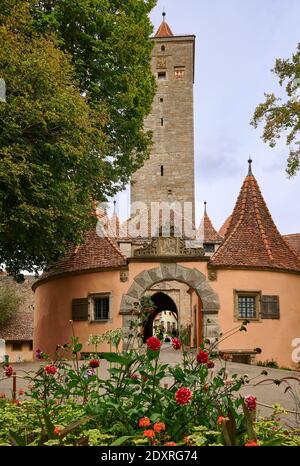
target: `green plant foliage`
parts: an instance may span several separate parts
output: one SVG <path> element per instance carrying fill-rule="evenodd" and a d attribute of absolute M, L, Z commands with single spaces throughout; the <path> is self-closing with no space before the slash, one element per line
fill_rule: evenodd
<path fill-rule="evenodd" d="M 1 286 L 0 289 L 0 325 L 3 325 L 5 323 L 19 310 L 21 302 L 21 297 L 14 287 L 10 286 Z"/>
<path fill-rule="evenodd" d="M 280 86 L 285 86 L 286 96 L 286 100 L 276 97 L 274 93 L 265 93 L 265 102 L 257 106 L 251 124 L 256 128 L 261 121 L 265 123 L 262 137 L 271 147 L 275 147 L 278 140 L 282 136 L 286 138 L 286 145 L 290 148 L 287 160 L 287 166 L 286 171 L 289 176 L 293 176 L 300 170 L 300 67 L 300 42 L 296 51 L 291 59 L 277 59 L 274 68 L 272 72 L 276 74 L 278 78 Z"/>
<path fill-rule="evenodd" d="M 91 215 L 94 200 L 102 201 L 113 195 L 127 183 L 131 175 L 143 162 L 149 153 L 151 135 L 143 131 L 143 119 L 150 110 L 155 90 L 154 80 L 150 67 L 152 43 L 149 37 L 151 30 L 148 14 L 154 4 L 153 1 L 132 0 L 128 2 L 85 0 L 42 1 L 2 0 L 0 4 L 0 77 L 5 79 L 7 91 L 6 103 L 0 103 L 0 263 L 5 263 L 8 271 L 17 276 L 21 270 L 34 271 L 43 269 L 68 251 L 71 244 L 81 244 L 87 230 L 95 227 L 96 218 Z"/>
<path fill-rule="evenodd" d="M 144 345 L 141 335 L 141 327 L 146 319 L 141 306 L 133 312 L 129 333 L 119 330 L 102 335 L 101 340 L 115 345 L 112 352 L 99 352 L 99 338 L 91 336 L 88 343 L 95 348 L 89 360 L 79 361 L 80 344 L 74 332 L 70 343 L 59 347 L 55 359 L 51 360 L 43 353 L 38 353 L 43 359 L 38 369 L 25 375 L 29 385 L 26 401 L 13 402 L 0 398 L 0 443 L 15 445 L 166 445 L 170 442 L 179 445 L 225 445 L 232 446 L 278 444 L 295 445 L 299 440 L 299 432 L 277 427 L 276 418 L 255 422 L 256 399 L 252 395 L 243 399 L 239 394 L 240 388 L 249 382 L 248 377 L 235 375 L 228 379 L 225 362 L 220 358 L 215 347 L 202 345 L 196 354 L 189 348 L 179 334 L 180 346 L 182 353 L 182 363 L 174 365 L 162 362 L 160 356 L 162 350 L 160 340 L 151 336 Z M 73 361 L 65 360 L 66 354 L 71 355 Z M 212 367 L 218 358 L 218 369 Z M 268 426 L 272 427 L 271 432 L 267 433 Z M 238 326 L 232 333 L 240 331 Z M 274 412 L 278 413 L 278 406 Z"/>

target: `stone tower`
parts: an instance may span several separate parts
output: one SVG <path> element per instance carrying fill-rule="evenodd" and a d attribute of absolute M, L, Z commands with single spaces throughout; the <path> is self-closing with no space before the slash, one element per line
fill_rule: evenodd
<path fill-rule="evenodd" d="M 145 163 L 143 167 L 134 174 L 131 185 L 131 204 L 142 202 L 148 205 L 154 202 L 171 202 L 190 203 L 192 210 L 192 221 L 194 225 L 194 151 L 193 98 L 195 35 L 175 36 L 165 20 L 165 13 L 163 13 L 163 21 L 153 38 L 154 44 L 152 55 L 152 69 L 157 85 L 157 92 L 152 105 L 151 113 L 145 120 L 145 129 L 153 131 L 153 145 L 150 157 Z"/>

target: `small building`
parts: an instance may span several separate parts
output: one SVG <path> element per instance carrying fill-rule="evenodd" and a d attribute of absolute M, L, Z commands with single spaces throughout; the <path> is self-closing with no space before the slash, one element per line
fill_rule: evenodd
<path fill-rule="evenodd" d="M 31 276 L 26 276 L 24 283 L 16 283 L 13 278 L 5 274 L 0 276 L 0 287 L 6 287 L 4 286 L 14 287 L 21 296 L 22 300 L 19 310 L 6 322 L 2 325 L 0 325 L 0 362 L 4 362 L 7 356 L 10 363 L 32 361 L 33 357 L 33 326 L 34 304 L 34 295 L 31 288 L 35 278 Z"/>

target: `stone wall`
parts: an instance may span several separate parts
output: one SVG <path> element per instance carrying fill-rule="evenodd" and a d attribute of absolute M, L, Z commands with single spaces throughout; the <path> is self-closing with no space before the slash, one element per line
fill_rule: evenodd
<path fill-rule="evenodd" d="M 157 81 L 157 93 L 154 99 L 151 114 L 145 119 L 145 129 L 153 131 L 153 145 L 151 155 L 142 168 L 136 172 L 132 179 L 131 194 L 131 202 L 143 202 L 147 204 L 154 202 L 191 202 L 194 206 L 194 140 L 193 117 L 193 90 L 194 68 L 194 36 L 178 37 L 174 36 L 167 38 L 155 38 L 152 61 L 152 69 Z M 158 73 L 166 73 L 166 79 L 158 79 Z"/>

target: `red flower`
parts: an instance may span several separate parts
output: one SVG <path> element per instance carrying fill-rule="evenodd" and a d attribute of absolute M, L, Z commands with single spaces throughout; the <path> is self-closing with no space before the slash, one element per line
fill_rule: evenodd
<path fill-rule="evenodd" d="M 248 447 L 253 446 L 259 446 L 256 441 L 250 441 L 243 446 L 246 446 Z"/>
<path fill-rule="evenodd" d="M 149 430 L 145 430 L 143 433 L 143 435 L 149 438 L 151 438 L 155 437 L 156 434 L 155 434 L 154 430 L 150 429 Z"/>
<path fill-rule="evenodd" d="M 254 396 L 249 395 L 244 398 L 244 399 L 246 406 L 249 411 L 255 411 L 256 409 L 256 397 Z"/>
<path fill-rule="evenodd" d="M 57 373 L 58 369 L 53 365 L 48 365 L 44 367 L 44 371 L 49 375 L 55 375 Z"/>
<path fill-rule="evenodd" d="M 206 351 L 200 350 L 197 356 L 197 358 L 196 358 L 198 363 L 203 364 L 207 364 L 208 360 L 208 353 Z"/>
<path fill-rule="evenodd" d="M 92 368 L 98 368 L 100 365 L 100 361 L 96 359 L 93 359 L 89 361 L 89 366 Z"/>
<path fill-rule="evenodd" d="M 2 399 L 6 398 L 6 394 L 4 393 L 0 393 L 0 399 Z"/>
<path fill-rule="evenodd" d="M 172 339 L 172 345 L 175 350 L 180 350 L 181 346 L 181 342 L 179 338 L 176 337 Z"/>
<path fill-rule="evenodd" d="M 149 337 L 146 341 L 148 349 L 149 349 L 153 351 L 158 351 L 160 349 L 161 345 L 161 341 L 156 337 Z"/>
<path fill-rule="evenodd" d="M 206 365 L 208 369 L 214 368 L 215 365 L 213 361 L 209 360 Z"/>
<path fill-rule="evenodd" d="M 176 443 L 174 442 L 167 442 L 163 445 L 166 446 L 176 446 Z"/>
<path fill-rule="evenodd" d="M 219 416 L 217 420 L 217 424 L 220 425 L 224 424 L 222 423 L 227 419 L 225 417 L 221 416 Z"/>
<path fill-rule="evenodd" d="M 175 395 L 175 397 L 177 404 L 182 405 L 184 405 L 189 404 L 192 398 L 192 392 L 189 388 L 183 387 L 179 389 L 178 390 Z"/>
<path fill-rule="evenodd" d="M 7 377 L 11 377 L 12 376 L 14 371 L 12 366 L 9 365 L 5 367 L 5 374 Z"/>
<path fill-rule="evenodd" d="M 139 427 L 149 427 L 151 423 L 150 419 L 148 417 L 144 417 L 140 419 L 139 422 Z"/>
<path fill-rule="evenodd" d="M 53 433 L 56 435 L 59 435 L 61 431 L 61 430 L 57 425 L 54 429 Z"/>
<path fill-rule="evenodd" d="M 158 422 L 154 424 L 153 428 L 156 433 L 160 433 L 160 432 L 165 430 L 166 428 L 165 423 L 161 422 Z"/>
<path fill-rule="evenodd" d="M 21 396 L 25 394 L 25 390 L 22 388 L 20 388 L 18 392 L 19 395 Z"/>
<path fill-rule="evenodd" d="M 139 378 L 138 374 L 134 373 L 132 374 L 130 374 L 130 378 L 136 380 Z"/>
<path fill-rule="evenodd" d="M 18 406 L 22 405 L 21 404 L 21 401 L 17 399 L 13 401 L 15 402 L 14 403 Z"/>

